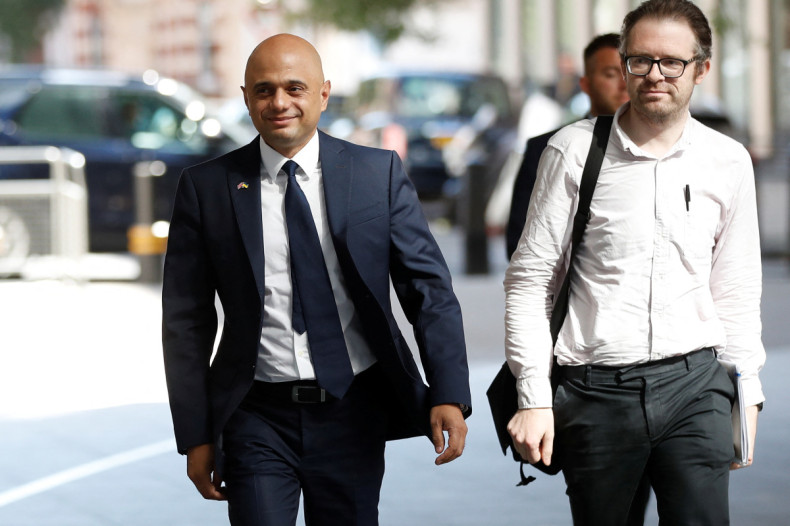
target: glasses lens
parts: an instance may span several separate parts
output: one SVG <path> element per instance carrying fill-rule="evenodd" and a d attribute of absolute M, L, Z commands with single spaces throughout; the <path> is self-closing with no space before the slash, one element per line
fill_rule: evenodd
<path fill-rule="evenodd" d="M 660 60 L 659 64 L 663 75 L 667 77 L 678 77 L 682 75 L 684 71 L 685 66 L 683 62 L 676 59 L 666 58 Z"/>
<path fill-rule="evenodd" d="M 634 56 L 628 58 L 627 63 L 628 69 L 631 74 L 640 75 L 646 75 L 649 71 L 652 65 L 652 60 L 646 58 L 644 57 Z"/>

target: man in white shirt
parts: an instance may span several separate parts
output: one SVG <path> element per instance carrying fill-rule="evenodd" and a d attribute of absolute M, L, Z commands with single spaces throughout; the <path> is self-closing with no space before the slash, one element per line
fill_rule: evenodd
<path fill-rule="evenodd" d="M 589 218 L 572 273 L 568 313 L 553 348 L 548 322 L 554 293 L 570 250 L 570 238 L 580 179 L 594 125 L 589 119 L 566 127 L 552 138 L 540 162 L 539 174 L 522 237 L 506 274 L 506 354 L 518 386 L 520 408 L 508 426 L 518 451 L 531 462 L 551 463 L 555 441 L 562 454 L 561 461 L 575 524 L 623 524 L 640 479 L 647 473 L 657 498 L 659 515 L 668 524 L 728 524 L 728 475 L 734 457 L 730 413 L 735 389 L 716 355 L 736 363 L 741 370 L 750 436 L 749 463 L 752 459 L 758 409 L 764 400 L 758 374 L 765 360 L 760 321 L 761 267 L 753 169 L 748 154 L 740 144 L 700 124 L 689 116 L 689 102 L 694 86 L 702 82 L 710 68 L 711 30 L 703 12 L 686 0 L 648 0 L 626 16 L 621 33 L 622 68 L 630 98 L 616 113 L 606 154 L 592 200 Z M 551 387 L 552 348 L 560 368 L 555 396 Z"/>

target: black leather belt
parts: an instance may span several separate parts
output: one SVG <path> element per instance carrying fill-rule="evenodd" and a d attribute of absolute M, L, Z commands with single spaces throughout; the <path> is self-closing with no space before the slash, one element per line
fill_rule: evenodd
<path fill-rule="evenodd" d="M 316 381 L 265 382 L 259 381 L 255 381 L 247 397 L 259 403 L 264 402 L 272 402 L 306 404 L 324 403 L 335 398 L 318 385 Z"/>
<path fill-rule="evenodd" d="M 617 383 L 648 374 L 660 368 L 662 369 L 680 367 L 690 369 L 698 365 L 709 362 L 715 358 L 715 350 L 711 348 L 704 348 L 686 354 L 649 362 L 642 363 L 630 366 L 598 366 L 594 365 L 560 366 L 560 374 L 565 378 L 571 380 L 583 380 L 589 383 Z"/>

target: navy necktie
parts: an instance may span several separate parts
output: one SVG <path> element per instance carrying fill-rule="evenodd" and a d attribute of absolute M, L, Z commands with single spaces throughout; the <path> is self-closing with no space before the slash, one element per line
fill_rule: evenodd
<path fill-rule="evenodd" d="M 307 200 L 295 177 L 298 166 L 293 160 L 287 160 L 282 169 L 289 176 L 284 199 L 285 213 L 289 242 L 293 295 L 293 328 L 299 333 L 307 332 L 313 365 L 319 385 L 335 397 L 342 398 L 350 385 L 354 376 L 343 334 L 335 300 L 312 214 Z"/>

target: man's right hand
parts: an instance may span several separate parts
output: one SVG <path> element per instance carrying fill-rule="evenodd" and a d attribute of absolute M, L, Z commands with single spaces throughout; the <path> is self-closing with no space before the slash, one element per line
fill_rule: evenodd
<path fill-rule="evenodd" d="M 530 409 L 521 409 L 517 411 L 508 424 L 507 428 L 513 440 L 516 452 L 524 459 L 533 464 L 541 460 L 546 466 L 550 465 L 553 449 L 554 429 L 553 412 L 552 408 L 534 408 Z"/>
<path fill-rule="evenodd" d="M 203 444 L 188 449 L 187 454 L 187 472 L 188 476 L 202 496 L 206 499 L 211 500 L 227 500 L 224 490 L 221 486 L 223 480 L 215 473 L 214 454 L 214 444 Z"/>

